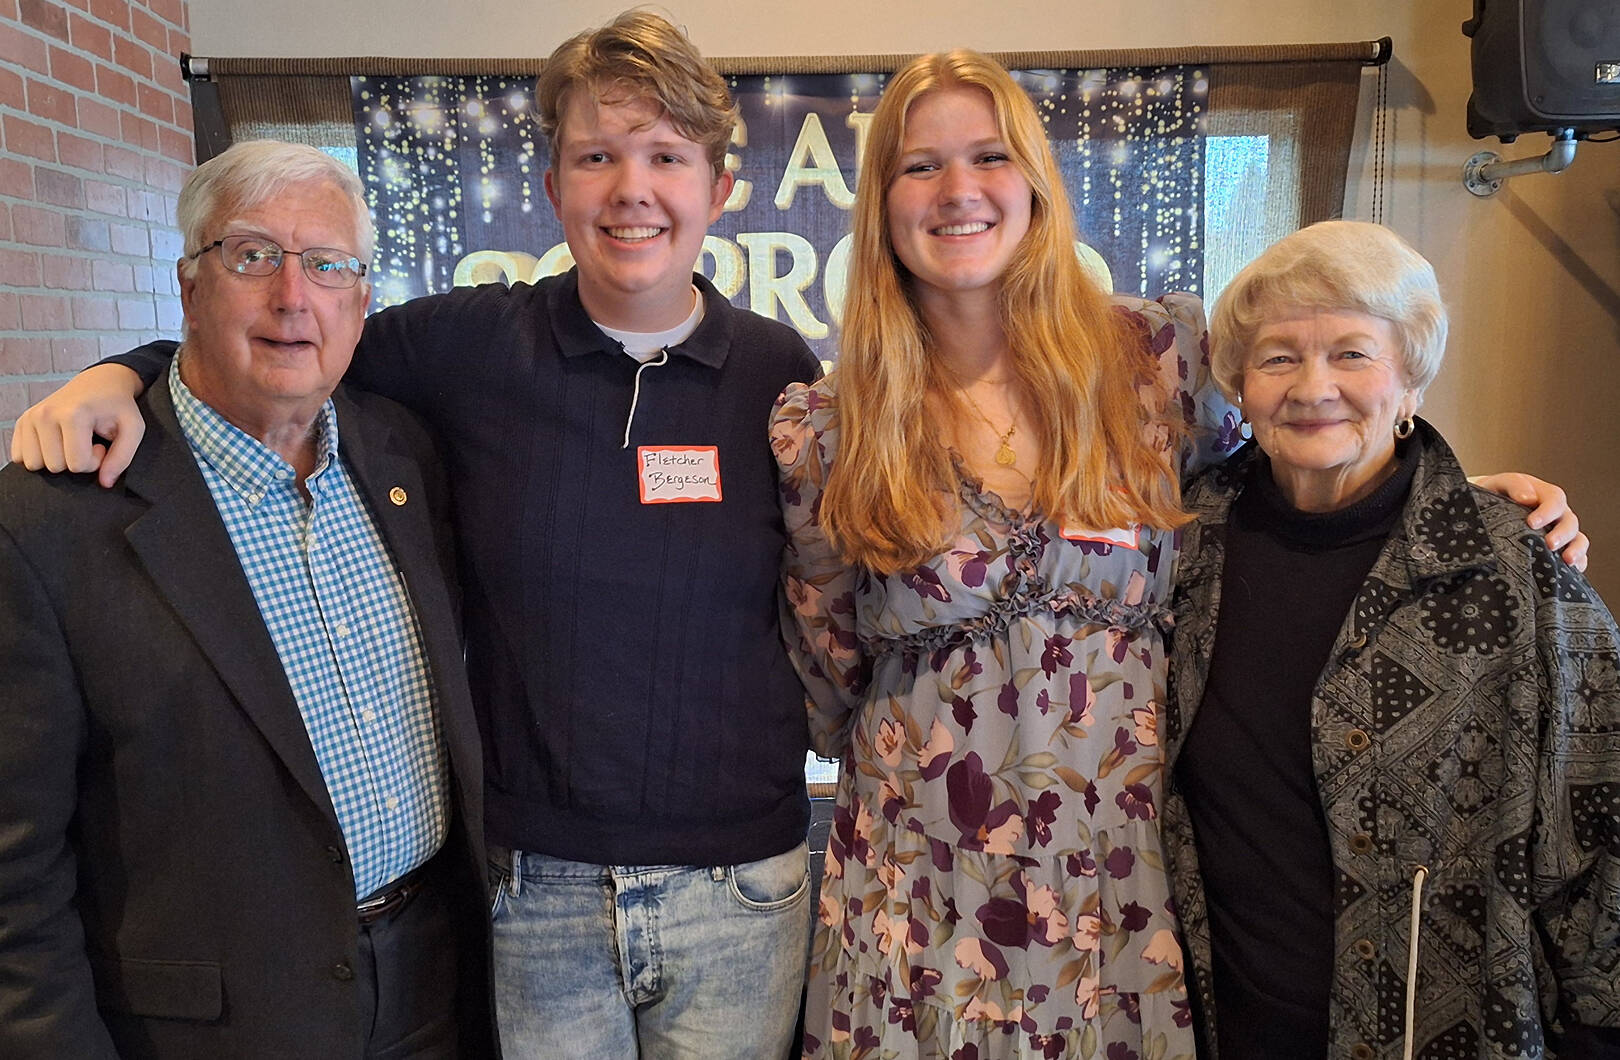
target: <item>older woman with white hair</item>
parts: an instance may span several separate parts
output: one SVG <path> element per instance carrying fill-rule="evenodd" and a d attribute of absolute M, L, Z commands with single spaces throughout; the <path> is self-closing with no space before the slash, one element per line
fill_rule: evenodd
<path fill-rule="evenodd" d="M 1161 722 L 1172 783 L 1162 822 L 1186 939 L 1202 1056 L 1250 1060 L 1319 1058 L 1620 1056 L 1620 795 L 1620 632 L 1586 579 L 1556 558 L 1514 504 L 1469 485 L 1445 440 L 1415 413 L 1441 362 L 1448 324 L 1431 265 L 1395 234 L 1377 225 L 1336 220 L 1285 237 L 1239 274 L 1217 304 L 1211 326 L 1213 376 L 1252 428 L 1253 443 L 1191 484 L 1184 502 L 1197 521 L 1187 529 L 1177 583 L 1171 702 Z"/>

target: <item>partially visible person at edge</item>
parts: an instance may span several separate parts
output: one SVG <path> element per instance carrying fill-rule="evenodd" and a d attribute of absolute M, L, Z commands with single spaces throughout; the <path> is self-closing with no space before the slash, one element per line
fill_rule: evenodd
<path fill-rule="evenodd" d="M 1336 221 L 1313 225 L 1274 244 L 1227 286 L 1212 316 L 1212 376 L 1252 426 L 1253 442 L 1191 483 L 1183 502 L 1193 515 L 1176 580 L 1172 694 L 1161 731 L 1172 778 L 1163 819 L 1197 1003 L 1201 1056 L 1245 1060 L 1430 1057 L 1620 1058 L 1620 630 L 1584 577 L 1560 563 L 1514 505 L 1468 485 L 1445 439 L 1415 414 L 1441 363 L 1448 324 L 1431 265 L 1396 235 L 1376 224 Z"/>
<path fill-rule="evenodd" d="M 485 739 L 498 1010 L 503 1044 L 510 1057 L 778 1057 L 788 1050 L 801 995 L 809 927 L 804 696 L 776 624 L 779 563 L 785 540 L 765 425 L 782 388 L 821 374 L 802 338 L 785 326 L 734 308 L 693 269 L 708 225 L 718 218 L 734 182 L 723 161 L 737 111 L 724 84 L 679 30 L 655 14 L 633 11 L 564 43 L 548 58 L 537 88 L 538 113 L 552 153 L 544 181 L 577 267 L 539 283 L 459 289 L 382 311 L 368 320 L 348 381 L 406 404 L 435 427 L 448 463 L 466 592 L 467 660 Z M 90 440 L 45 412 L 19 421 L 18 436 L 88 457 Z M 713 493 L 676 493 L 659 484 L 659 459 L 699 460 Z M 154 377 L 168 351 L 119 359 Z M 128 369 L 96 368 L 119 375 L 114 393 L 128 393 Z M 117 426 L 117 449 L 128 451 L 132 434 Z M 55 400 L 77 403 L 80 385 Z"/>
<path fill-rule="evenodd" d="M 451 1060 L 495 1055 L 477 729 L 463 671 L 444 478 L 423 426 L 396 404 L 337 386 L 364 322 L 373 229 L 357 177 L 309 146 L 264 141 L 236 145 L 193 172 L 178 199 L 185 255 L 177 265 L 186 336 L 164 379 L 139 403 L 148 438 L 120 485 L 104 491 L 87 475 L 0 470 L 0 1047 L 7 1060 L 264 1060 L 315 1055 L 353 1060 Z"/>
<path fill-rule="evenodd" d="M 1202 310 L 1191 296 L 1108 301 L 1077 263 L 1070 207 L 1034 107 L 1004 69 L 982 55 L 960 51 L 917 59 L 891 79 L 871 124 L 853 224 L 855 246 L 838 371 L 821 382 L 787 388 L 771 425 L 791 543 L 784 574 L 794 657 L 813 695 L 812 730 L 817 751 L 843 759 L 812 963 L 804 1054 L 808 1057 L 1192 1057 L 1193 1027 L 1156 821 L 1161 788 L 1156 716 L 1164 695 L 1169 586 L 1179 524 L 1177 463 L 1202 464 L 1224 448 L 1215 434 L 1193 429 L 1229 410 L 1207 383 Z"/>

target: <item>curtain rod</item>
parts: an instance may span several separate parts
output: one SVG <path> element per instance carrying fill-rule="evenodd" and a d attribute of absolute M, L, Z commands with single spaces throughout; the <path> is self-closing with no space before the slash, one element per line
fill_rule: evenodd
<path fill-rule="evenodd" d="M 1384 66 L 1392 57 L 1392 39 L 1388 36 L 1373 40 L 1337 43 L 993 52 L 987 54 L 1011 69 L 1136 67 L 1317 62 L 1356 62 L 1370 66 Z M 535 76 L 544 67 L 544 59 L 351 57 L 307 58 L 202 57 L 181 53 L 180 62 L 186 81 L 207 81 L 220 76 Z M 723 75 L 849 74 L 894 72 L 915 57 L 914 53 L 867 55 L 724 57 L 709 61 Z"/>

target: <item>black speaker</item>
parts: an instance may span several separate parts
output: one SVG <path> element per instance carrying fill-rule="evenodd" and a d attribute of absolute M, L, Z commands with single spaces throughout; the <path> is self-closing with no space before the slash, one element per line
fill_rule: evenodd
<path fill-rule="evenodd" d="M 1579 138 L 1620 128 L 1620 0 L 1474 0 L 1474 17 L 1463 24 L 1463 32 L 1472 39 L 1472 90 L 1467 109 L 1468 132 L 1475 138 L 1495 136 L 1509 142 L 1521 133 L 1573 128 Z"/>

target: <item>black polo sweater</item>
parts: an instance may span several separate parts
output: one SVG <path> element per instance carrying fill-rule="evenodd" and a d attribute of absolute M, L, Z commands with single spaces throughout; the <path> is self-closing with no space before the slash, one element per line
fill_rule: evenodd
<path fill-rule="evenodd" d="M 785 538 L 767 429 L 774 400 L 788 383 L 818 378 L 819 364 L 793 329 L 732 306 L 699 276 L 706 315 L 695 333 L 642 373 L 627 449 L 623 442 L 639 365 L 588 319 L 572 272 L 537 283 L 460 288 L 379 312 L 369 319 L 346 382 L 397 400 L 422 416 L 438 434 L 452 486 L 464 596 L 468 669 L 485 744 L 487 837 L 495 844 L 593 863 L 713 865 L 747 862 L 785 852 L 804 838 L 808 818 L 802 767 L 808 742 L 803 694 L 778 632 L 778 576 Z M 722 501 L 643 504 L 639 487 L 637 446 L 717 446 Z M 152 379 L 173 351 L 161 342 L 115 359 Z"/>

